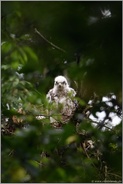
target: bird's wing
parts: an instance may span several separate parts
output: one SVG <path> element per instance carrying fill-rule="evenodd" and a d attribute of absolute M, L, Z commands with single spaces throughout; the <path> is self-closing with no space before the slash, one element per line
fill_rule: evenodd
<path fill-rule="evenodd" d="M 47 98 L 49 102 L 51 102 L 53 97 L 53 89 L 50 89 L 46 96 L 46 98 Z"/>
<path fill-rule="evenodd" d="M 75 97 L 76 93 L 76 91 L 72 88 L 69 87 L 69 91 L 68 92 L 70 95 L 70 97 Z"/>

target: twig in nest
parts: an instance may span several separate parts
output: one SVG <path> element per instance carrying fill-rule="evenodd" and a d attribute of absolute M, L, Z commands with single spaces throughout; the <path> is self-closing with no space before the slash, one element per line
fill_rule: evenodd
<path fill-rule="evenodd" d="M 85 147 L 85 143 L 81 143 L 81 146 L 84 152 L 88 159 L 89 158 L 90 158 L 87 152 Z"/>
<path fill-rule="evenodd" d="M 46 42 L 56 49 L 62 51 L 62 52 L 66 52 L 66 51 L 59 47 L 54 44 L 48 40 L 35 28 L 35 32 L 44 40 L 46 41 L 44 42 Z"/>

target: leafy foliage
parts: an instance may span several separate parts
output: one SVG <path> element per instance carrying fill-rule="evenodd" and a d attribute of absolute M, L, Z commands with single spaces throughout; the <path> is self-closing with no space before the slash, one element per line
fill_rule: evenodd
<path fill-rule="evenodd" d="M 1 51 L 2 55 L 1 72 L 2 101 L 1 105 L 2 109 L 1 115 L 2 147 L 2 183 L 23 182 L 35 183 L 60 182 L 80 183 L 85 182 L 109 182 L 114 181 L 121 182 L 122 178 L 122 166 L 121 162 L 122 158 L 122 126 L 121 121 L 117 126 L 111 127 L 110 124 L 114 119 L 109 115 L 112 113 L 121 118 L 122 112 L 122 84 L 122 75 L 121 42 L 122 32 L 121 28 L 122 6 L 121 2 L 40 2 L 3 1 L 1 4 L 1 36 L 2 42 Z M 53 84 L 53 79 L 58 75 L 63 75 L 68 76 L 72 87 L 77 91 L 77 98 L 79 106 L 74 116 L 69 123 L 59 128 L 52 127 L 50 123 L 50 117 L 47 112 L 50 107 L 45 98 L 46 94 Z M 90 114 L 97 118 L 97 112 L 103 112 L 107 115 L 99 122 L 90 118 Z M 108 103 L 102 100 L 106 95 L 109 100 Z M 38 120 L 36 116 L 43 116 L 46 118 Z M 92 147 L 91 143 L 95 144 Z"/>

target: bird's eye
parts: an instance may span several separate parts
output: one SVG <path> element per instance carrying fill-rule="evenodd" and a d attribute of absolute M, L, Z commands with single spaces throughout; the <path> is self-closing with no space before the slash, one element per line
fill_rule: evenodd
<path fill-rule="evenodd" d="M 65 80 L 64 82 L 63 80 L 62 84 L 66 84 Z"/>
<path fill-rule="evenodd" d="M 55 84 L 58 85 L 58 82 L 56 80 Z"/>

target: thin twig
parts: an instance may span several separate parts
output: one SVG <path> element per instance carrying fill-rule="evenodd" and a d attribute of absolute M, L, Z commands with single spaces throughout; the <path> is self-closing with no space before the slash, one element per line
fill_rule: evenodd
<path fill-rule="evenodd" d="M 14 150 L 11 150 L 9 154 L 7 155 L 10 156 L 13 154 Z"/>
<path fill-rule="evenodd" d="M 54 44 L 48 40 L 35 28 L 35 32 L 44 40 L 53 47 L 58 50 L 63 51 L 61 52 L 66 52 L 66 51 L 59 47 Z"/>
<path fill-rule="evenodd" d="M 89 158 L 90 158 L 85 148 L 85 144 L 83 143 L 81 143 L 81 146 L 84 152 L 88 159 Z"/>
<path fill-rule="evenodd" d="M 108 175 L 112 175 L 119 178 L 121 178 L 123 177 L 116 174 L 108 172 Z"/>
<path fill-rule="evenodd" d="M 103 123 L 103 127 L 107 128 L 107 129 L 111 130 L 113 129 L 109 127 L 104 124 Z M 93 121 L 91 122 L 94 123 L 98 125 L 99 125 L 99 122 Z M 91 119 L 90 118 L 90 120 L 91 120 Z"/>

